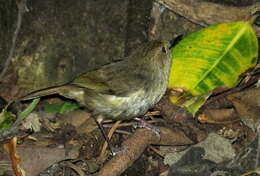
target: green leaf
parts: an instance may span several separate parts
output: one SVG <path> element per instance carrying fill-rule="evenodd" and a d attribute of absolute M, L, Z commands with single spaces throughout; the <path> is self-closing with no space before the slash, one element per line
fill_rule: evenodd
<path fill-rule="evenodd" d="M 218 87 L 223 86 L 231 88 L 237 85 L 240 80 L 240 75 L 250 68 L 255 66 L 258 56 L 258 43 L 257 38 L 249 22 L 245 21 L 237 22 L 213 25 L 193 33 L 181 41 L 176 47 L 172 49 L 173 59 L 168 87 L 170 90 L 170 98 L 171 102 L 187 108 L 191 113 L 195 114 L 198 110 L 205 102 L 207 98 L 211 95 L 212 90 Z"/>
<path fill-rule="evenodd" d="M 44 110 L 45 112 L 54 113 L 58 113 L 63 114 L 63 113 L 77 109 L 81 108 L 80 107 L 78 104 L 69 102 L 66 102 L 62 103 L 59 104 L 57 103 L 51 104 L 47 104 L 44 106 Z"/>
<path fill-rule="evenodd" d="M 40 100 L 40 98 L 36 98 L 38 99 L 34 99 L 32 102 L 25 110 L 18 114 L 17 118 L 16 119 L 16 115 L 8 111 L 7 110 L 7 109 L 10 104 L 10 103 L 4 108 L 0 114 L 0 130 L 5 129 L 11 127 L 14 123 L 22 120 L 28 116 L 34 109 L 39 102 Z"/>
<path fill-rule="evenodd" d="M 6 109 L 8 108 L 6 107 L 5 107 L 0 114 L 0 130 L 3 129 L 9 128 L 15 121 L 16 117 L 15 115 L 10 112 L 9 113 Z"/>
<path fill-rule="evenodd" d="M 28 116 L 35 108 L 36 107 L 40 100 L 40 98 L 37 98 L 32 101 L 32 102 L 25 110 L 18 114 L 18 120 L 22 120 Z"/>

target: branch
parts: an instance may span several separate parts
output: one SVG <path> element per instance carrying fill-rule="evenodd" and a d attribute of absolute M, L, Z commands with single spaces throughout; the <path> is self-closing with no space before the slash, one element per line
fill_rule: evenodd
<path fill-rule="evenodd" d="M 160 137 L 150 130 L 144 129 L 146 128 L 140 129 L 139 129 L 127 140 L 123 142 L 122 147 L 123 151 L 122 151 L 118 153 L 107 163 L 105 165 L 101 170 L 96 176 L 114 176 L 121 175 L 128 167 L 132 165 L 135 160 L 138 159 L 143 152 L 148 146 L 152 144 L 161 145 L 189 145 L 195 143 L 185 135 L 181 130 L 165 128 L 166 127 L 157 127 L 160 131 Z"/>
<path fill-rule="evenodd" d="M 18 14 L 17 17 L 17 23 L 16 28 L 13 35 L 11 46 L 8 56 L 4 64 L 4 66 L 2 72 L 0 74 L 0 81 L 4 79 L 3 78 L 5 75 L 11 62 L 12 56 L 13 58 L 16 43 L 17 37 L 21 27 L 22 22 L 22 18 L 24 14 L 24 13 L 28 11 L 28 9 L 26 5 L 26 1 L 28 0 L 19 0 L 21 1 L 17 1 Z"/>

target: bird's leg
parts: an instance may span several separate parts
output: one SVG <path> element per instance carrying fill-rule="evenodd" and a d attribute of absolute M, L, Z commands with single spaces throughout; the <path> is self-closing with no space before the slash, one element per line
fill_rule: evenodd
<path fill-rule="evenodd" d="M 114 156 L 118 153 L 126 150 L 126 148 L 124 147 L 116 148 L 115 149 L 112 145 L 109 138 L 108 139 L 108 135 L 105 132 L 104 128 L 102 124 L 103 118 L 102 116 L 97 117 L 99 118 L 95 118 L 95 120 L 97 124 L 100 129 L 103 136 L 108 145 L 111 155 Z"/>
<path fill-rule="evenodd" d="M 139 118 L 134 118 L 134 120 L 138 121 L 137 126 L 136 127 L 149 129 L 149 130 L 153 131 L 156 135 L 160 137 L 160 130 L 156 127 L 150 124 L 144 120 L 143 120 Z"/>
<path fill-rule="evenodd" d="M 108 146 L 112 156 L 114 156 L 116 153 L 113 149 L 112 145 L 109 138 L 108 137 L 105 132 L 104 128 L 102 124 L 103 118 L 98 118 L 97 117 L 96 122 L 99 128 L 100 129 L 103 136 L 105 140 L 108 144 Z"/>

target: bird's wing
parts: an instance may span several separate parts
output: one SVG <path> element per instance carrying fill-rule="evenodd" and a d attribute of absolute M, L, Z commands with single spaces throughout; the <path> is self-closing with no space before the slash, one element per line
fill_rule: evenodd
<path fill-rule="evenodd" d="M 134 71 L 137 68 L 133 69 L 131 67 L 132 64 L 127 63 L 127 61 L 122 61 L 114 63 L 101 67 L 101 68 L 94 71 L 88 72 L 80 76 L 73 81 L 72 84 L 82 87 L 90 89 L 96 92 L 110 94 L 120 96 L 126 96 L 144 87 L 146 79 L 144 75 L 142 73 Z"/>

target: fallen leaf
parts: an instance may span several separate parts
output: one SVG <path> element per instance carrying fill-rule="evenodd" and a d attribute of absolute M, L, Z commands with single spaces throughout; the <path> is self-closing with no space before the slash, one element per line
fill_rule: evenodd
<path fill-rule="evenodd" d="M 239 119 L 237 114 L 234 109 L 230 108 L 231 109 L 206 109 L 203 113 L 199 115 L 198 120 L 202 123 L 222 124 L 227 124 L 239 121 L 241 119 Z"/>
<path fill-rule="evenodd" d="M 10 158 L 12 163 L 12 167 L 14 172 L 16 176 L 25 176 L 25 171 L 21 168 L 20 164 L 21 160 L 17 152 L 16 146 L 17 144 L 17 137 L 13 137 L 7 144 L 4 144 L 4 148 L 7 153 L 9 153 Z"/>
<path fill-rule="evenodd" d="M 260 88 L 253 88 L 251 89 L 245 90 L 240 92 L 229 95 L 228 98 L 233 104 L 242 121 L 248 126 L 252 129 L 256 130 L 257 127 L 260 123 Z"/>
<path fill-rule="evenodd" d="M 22 161 L 21 165 L 24 169 L 26 172 L 28 176 L 35 176 L 39 174 L 42 171 L 54 164 L 54 163 L 68 159 L 73 159 L 77 158 L 79 153 L 78 149 L 74 148 L 73 148 L 69 150 L 65 148 L 55 147 L 40 146 L 32 145 L 26 145 L 22 146 L 18 146 L 17 150 L 21 157 Z"/>

